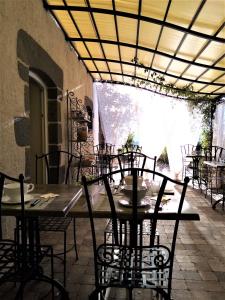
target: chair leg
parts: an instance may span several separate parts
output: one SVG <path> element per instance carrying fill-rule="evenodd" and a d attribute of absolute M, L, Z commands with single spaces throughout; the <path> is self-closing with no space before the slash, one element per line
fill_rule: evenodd
<path fill-rule="evenodd" d="M 78 253 L 77 249 L 76 236 L 76 222 L 74 217 L 73 220 L 73 231 L 74 245 L 75 255 L 77 261 L 78 259 Z"/>
<path fill-rule="evenodd" d="M 23 300 L 23 297 L 25 285 L 27 283 L 23 282 L 20 284 L 20 285 L 15 297 L 15 300 Z"/>
<path fill-rule="evenodd" d="M 54 263 L 53 254 L 53 250 L 51 247 L 51 279 L 54 280 Z M 52 281 L 52 300 L 54 300 L 54 285 Z"/>
<path fill-rule="evenodd" d="M 63 283 L 64 281 L 64 288 L 66 285 L 66 258 L 67 244 L 66 246 L 67 240 L 67 235 L 65 230 L 64 233 L 64 252 L 63 256 L 64 256 L 63 262 L 64 266 L 64 278 Z"/>

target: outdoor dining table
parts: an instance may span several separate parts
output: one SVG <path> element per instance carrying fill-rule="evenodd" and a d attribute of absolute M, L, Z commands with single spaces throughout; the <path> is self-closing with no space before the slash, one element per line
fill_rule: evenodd
<path fill-rule="evenodd" d="M 92 201 L 93 217 L 96 218 L 106 218 L 106 219 L 111 217 L 111 212 L 110 207 L 105 194 L 103 186 L 99 185 L 95 185 L 91 191 Z M 178 191 L 174 190 L 173 195 L 167 196 L 167 199 L 171 199 L 164 205 L 163 204 L 162 210 L 159 212 L 158 219 L 165 220 L 176 220 L 177 214 L 176 210 L 178 201 L 177 200 Z M 85 197 L 83 194 L 76 202 L 69 212 L 68 216 L 69 215 L 78 218 L 89 218 L 89 215 Z M 122 203 L 121 199 L 125 198 L 124 194 L 120 192 L 114 195 L 115 205 L 118 217 L 118 218 L 127 220 L 132 219 L 131 208 L 120 204 Z M 138 208 L 138 217 L 143 220 L 145 219 L 149 219 L 153 216 L 154 208 L 154 202 L 155 196 L 148 196 L 144 198 L 149 201 L 149 205 L 142 207 Z M 200 220 L 199 214 L 191 208 L 190 204 L 185 200 L 184 201 L 181 217 L 181 220 L 197 221 Z"/>
<path fill-rule="evenodd" d="M 51 216 L 65 217 L 76 202 L 82 194 L 82 189 L 81 185 L 53 184 L 40 184 L 36 185 L 33 191 L 27 195 L 30 195 L 29 200 L 30 201 L 26 201 L 26 195 L 25 196 L 25 213 L 27 218 L 32 217 L 32 218 L 37 217 L 46 216 L 53 217 Z M 16 205 L 15 203 L 10 203 L 6 204 L 2 204 L 2 214 L 6 216 L 14 216 L 16 217 L 20 215 L 20 205 Z"/>
<path fill-rule="evenodd" d="M 65 217 L 76 202 L 82 194 L 82 187 L 79 185 L 53 184 L 44 184 L 40 185 L 35 185 L 34 190 L 30 193 L 25 195 L 25 215 L 27 227 L 27 232 L 28 244 L 30 256 L 30 263 L 35 266 L 38 260 L 35 256 L 38 252 L 41 246 L 38 225 L 38 218 L 43 216 L 50 217 Z M 20 215 L 21 217 L 20 208 L 21 206 L 12 202 L 8 203 L 2 204 L 1 211 L 2 215 L 7 216 L 12 216 L 16 217 L 18 227 L 20 223 Z M 41 281 L 44 275 L 45 280 L 47 277 L 50 283 L 52 279 L 40 272 L 40 268 L 36 268 L 36 278 Z M 60 289 L 64 289 L 62 285 Z"/>

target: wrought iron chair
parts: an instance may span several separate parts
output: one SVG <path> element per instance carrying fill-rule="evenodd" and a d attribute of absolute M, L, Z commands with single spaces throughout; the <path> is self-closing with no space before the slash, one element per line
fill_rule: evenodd
<path fill-rule="evenodd" d="M 17 179 L 0 172 L 0 285 L 10 282 L 21 283 L 17 291 L 15 299 L 22 299 L 25 292 L 25 288 L 28 282 L 32 280 L 43 281 L 52 285 L 52 296 L 54 299 L 54 287 L 61 293 L 61 299 L 69 299 L 67 293 L 61 284 L 54 280 L 53 261 L 53 250 L 51 246 L 40 245 L 38 230 L 34 231 L 29 228 L 32 223 L 32 228 L 34 228 L 36 223 L 36 219 L 27 217 L 26 214 L 24 199 L 24 178 L 21 173 Z M 18 198 L 18 206 L 20 207 L 20 211 L 18 214 L 20 230 L 15 230 L 11 235 L 16 234 L 16 238 L 13 240 L 5 237 L 2 228 L 2 199 L 5 197 L 4 192 L 4 185 L 8 183 L 18 184 L 19 191 Z M 50 256 L 51 270 L 51 278 L 45 275 L 40 264 L 44 258 Z M 32 238 L 28 233 L 32 234 Z M 31 238 L 33 242 L 30 242 Z"/>
<path fill-rule="evenodd" d="M 130 144 L 129 146 L 127 145 L 122 146 L 123 152 L 124 153 L 133 151 L 134 152 L 142 152 L 142 146 L 140 146 L 136 144 Z"/>
<path fill-rule="evenodd" d="M 109 164 L 109 169 L 111 173 L 113 170 L 113 166 L 117 166 L 118 169 L 121 170 L 120 176 L 121 176 L 119 185 L 123 185 L 125 176 L 130 174 L 133 167 L 139 168 L 138 176 L 143 176 L 143 169 L 147 168 L 153 171 L 152 176 L 154 182 L 154 173 L 156 169 L 156 165 L 157 157 L 150 157 L 142 153 L 129 151 L 129 152 L 119 154 L 111 157 Z M 112 238 L 112 223 L 110 219 L 107 223 L 105 230 L 105 234 L 104 241 L 108 240 Z M 146 236 L 150 236 L 151 228 L 151 220 L 145 220 L 142 229 L 142 234 Z M 129 229 L 126 223 L 121 220 L 119 223 L 119 225 L 121 232 L 125 232 Z M 159 236 L 157 232 L 157 240 L 159 243 Z M 123 170 L 130 167 L 129 171 L 125 171 Z M 113 179 L 111 177 L 111 182 Z"/>
<path fill-rule="evenodd" d="M 56 184 L 63 183 L 65 184 L 78 182 L 80 173 L 82 156 L 77 156 L 66 151 L 55 151 L 44 154 L 40 156 L 36 155 L 36 183 L 39 183 L 38 180 L 39 169 L 43 168 L 46 172 L 46 182 L 50 184 Z M 67 249 L 67 230 L 70 224 L 73 223 L 73 233 L 74 245 L 76 260 L 78 259 L 78 254 L 76 240 L 76 232 L 75 217 L 39 217 L 39 228 L 40 232 L 45 231 L 62 232 L 64 236 L 63 252 L 55 254 L 56 256 L 63 255 L 64 271 L 64 287 L 66 284 L 66 253 L 72 249 Z"/>
<path fill-rule="evenodd" d="M 185 178 L 184 183 L 173 180 L 160 173 L 151 171 L 147 169 L 143 170 L 144 176 L 148 174 L 153 174 L 161 179 L 161 185 L 151 218 L 152 222 L 150 245 L 146 245 L 142 242 L 141 231 L 142 224 L 138 210 L 138 200 L 137 181 L 139 168 L 128 169 L 132 173 L 133 179 L 133 188 L 130 212 L 127 217 L 123 216 L 127 220 L 130 227 L 129 234 L 125 242 L 121 238 L 120 231 L 118 231 L 118 221 L 120 217 L 114 194 L 110 186 L 110 178 L 121 172 L 121 170 L 114 171 L 110 174 L 106 174 L 88 182 L 85 177 L 82 177 L 89 214 L 93 240 L 94 263 L 95 269 L 95 290 L 90 294 L 89 299 L 98 299 L 99 294 L 102 300 L 108 287 L 113 287 L 126 288 L 129 293 L 129 299 L 132 299 L 132 290 L 136 288 L 147 288 L 151 289 L 166 299 L 171 299 L 172 276 L 173 270 L 174 255 L 176 244 L 176 240 L 183 203 L 189 179 Z M 112 225 L 114 238 L 112 243 L 97 243 L 96 233 L 95 228 L 95 223 L 91 201 L 91 191 L 94 184 L 98 183 L 99 180 L 104 182 L 104 185 L 107 192 L 107 199 L 111 212 Z M 155 243 L 155 237 L 157 228 L 160 222 L 160 209 L 162 205 L 163 194 L 168 183 L 172 183 L 180 186 L 182 188 L 179 199 L 177 199 L 176 215 L 173 226 L 174 231 L 167 239 L 165 245 Z M 172 220 L 168 220 L 171 227 Z"/>
<path fill-rule="evenodd" d="M 114 150 L 115 146 L 113 144 L 107 143 L 103 143 L 94 146 L 94 153 L 96 157 L 96 172 L 99 177 L 101 174 L 108 173 L 109 171 L 109 164 L 111 156 L 114 154 Z"/>
<path fill-rule="evenodd" d="M 182 163 L 182 178 L 186 177 L 188 174 L 192 174 L 189 172 L 192 172 L 193 168 L 193 164 L 192 166 L 193 161 L 192 158 L 188 158 L 187 156 L 192 154 L 196 149 L 196 146 L 192 144 L 183 144 L 185 145 L 181 145 Z"/>
<path fill-rule="evenodd" d="M 156 156 L 152 157 L 147 156 L 143 153 L 134 151 L 129 151 L 127 152 L 118 154 L 111 157 L 111 160 L 109 164 L 109 170 L 112 171 L 112 166 L 115 165 L 121 170 L 127 168 L 139 168 L 141 169 L 148 168 L 154 171 L 155 171 L 157 158 Z M 128 172 L 124 173 L 123 171 L 121 174 L 121 181 L 123 181 L 125 176 L 130 174 Z M 142 176 L 142 172 L 140 169 L 139 176 Z"/>
<path fill-rule="evenodd" d="M 215 206 L 220 200 L 215 202 L 216 204 L 213 204 L 213 198 L 215 195 L 215 198 L 221 197 L 222 205 L 224 208 L 225 196 L 225 179 L 224 168 L 219 167 L 213 168 L 205 164 L 202 164 L 201 169 L 201 192 L 204 188 L 205 192 L 205 198 L 209 192 L 210 198 L 213 208 L 215 208 Z M 204 161 L 209 161 L 220 162 L 221 159 L 225 159 L 225 149 L 219 146 L 212 146 L 212 147 L 204 149 Z"/>

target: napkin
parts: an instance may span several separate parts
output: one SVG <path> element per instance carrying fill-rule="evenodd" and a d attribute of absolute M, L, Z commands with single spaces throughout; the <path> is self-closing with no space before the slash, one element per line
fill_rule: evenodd
<path fill-rule="evenodd" d="M 49 198 L 53 198 L 59 196 L 59 194 L 49 193 L 45 194 L 43 194 L 39 197 L 46 199 L 47 201 Z"/>

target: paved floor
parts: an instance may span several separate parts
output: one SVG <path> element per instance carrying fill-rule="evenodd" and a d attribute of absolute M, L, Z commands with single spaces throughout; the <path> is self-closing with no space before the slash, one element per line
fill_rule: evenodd
<path fill-rule="evenodd" d="M 216 210 L 212 210 L 209 200 L 204 197 L 198 190 L 194 190 L 190 187 L 187 193 L 187 200 L 191 205 L 200 215 L 201 220 L 196 222 L 181 222 L 177 243 L 175 262 L 173 277 L 173 300 L 180 300 L 193 299 L 200 300 L 225 300 L 225 212 L 218 206 Z M 73 251 L 68 254 L 67 285 L 71 300 L 84 300 L 88 299 L 88 294 L 93 288 L 94 279 L 92 253 L 92 245 L 89 224 L 87 220 L 79 219 L 77 222 L 77 236 L 79 251 L 79 260 L 75 263 Z M 32 283 L 27 290 L 25 299 L 43 299 L 44 292 L 47 288 L 40 287 L 37 283 Z M 13 299 L 13 291 L 16 289 L 11 285 L 6 285 L 0 287 L 0 299 L 5 300 Z M 42 237 L 48 244 L 53 243 L 56 250 L 60 248 L 60 243 L 62 240 L 60 234 L 56 236 L 51 234 Z M 121 300 L 125 299 L 125 291 L 116 289 L 111 291 L 109 299 Z M 143 299 L 141 300 L 149 299 L 149 291 L 138 290 L 134 292 L 136 300 Z M 55 264 L 56 277 L 62 280 L 62 264 L 57 260 Z M 170 226 L 164 224 L 163 228 L 162 239 L 170 234 Z M 98 219 L 98 225 L 99 233 L 105 225 L 105 221 Z M 70 241 L 72 241 L 72 231 L 70 228 Z M 45 299 L 51 299 L 48 295 Z"/>

